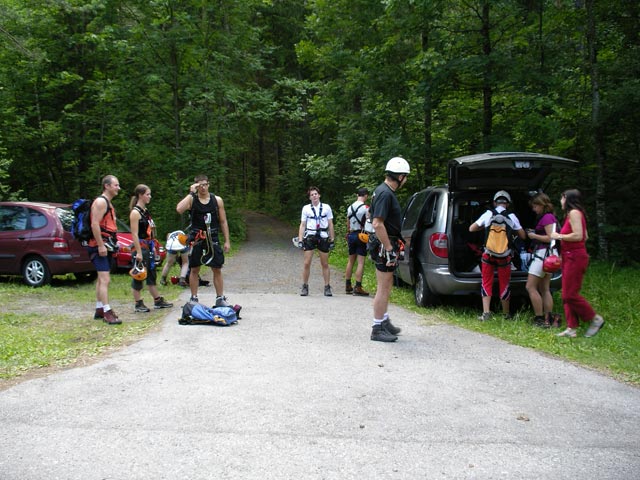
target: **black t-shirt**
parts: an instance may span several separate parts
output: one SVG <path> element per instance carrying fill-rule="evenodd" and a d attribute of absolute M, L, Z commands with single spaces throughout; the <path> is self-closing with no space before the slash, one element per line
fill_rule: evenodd
<path fill-rule="evenodd" d="M 382 218 L 388 235 L 394 237 L 400 237 L 401 231 L 401 227 L 402 213 L 401 208 L 394 191 L 385 183 L 381 183 L 375 190 L 372 197 L 372 201 L 370 209 L 370 214 L 371 218 Z"/>
<path fill-rule="evenodd" d="M 191 227 L 195 230 L 206 230 L 207 226 L 205 220 L 206 214 L 211 214 L 211 218 L 210 229 L 219 229 L 219 221 L 217 213 L 217 201 L 214 194 L 210 194 L 210 201 L 206 204 L 202 204 L 197 196 L 194 196 L 192 204 L 191 215 Z"/>

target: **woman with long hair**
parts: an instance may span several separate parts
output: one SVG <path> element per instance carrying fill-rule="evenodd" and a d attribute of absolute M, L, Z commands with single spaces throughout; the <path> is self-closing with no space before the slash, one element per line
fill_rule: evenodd
<path fill-rule="evenodd" d="M 585 333 L 585 337 L 592 337 L 597 334 L 605 322 L 602 316 L 598 315 L 587 300 L 579 294 L 589 261 L 589 257 L 586 248 L 586 241 L 588 237 L 586 222 L 586 214 L 583 205 L 580 192 L 575 189 L 565 190 L 561 197 L 561 205 L 566 215 L 564 223 L 560 232 L 552 233 L 551 238 L 561 241 L 562 262 L 562 295 L 567 329 L 557 335 L 564 337 L 576 337 L 580 319 L 591 323 Z"/>
<path fill-rule="evenodd" d="M 532 209 L 536 215 L 537 222 L 535 228 L 527 231 L 528 238 L 532 240 L 534 246 L 533 259 L 529 267 L 526 287 L 534 312 L 534 323 L 538 326 L 546 328 L 550 327 L 552 323 L 553 297 L 550 290 L 551 274 L 544 271 L 543 266 L 544 258 L 549 249 L 551 241 L 551 234 L 556 230 L 557 220 L 554 214 L 554 207 L 549 197 L 544 193 L 538 193 L 529 202 Z"/>
<path fill-rule="evenodd" d="M 171 308 L 174 304 L 166 302 L 160 295 L 156 286 L 157 275 L 155 257 L 155 224 L 147 207 L 151 200 L 151 189 L 143 184 L 138 184 L 135 189 L 130 201 L 130 213 L 129 218 L 135 256 L 132 260 L 137 264 L 142 263 L 148 272 L 143 280 L 132 278 L 131 286 L 135 303 L 134 308 L 135 313 L 151 311 L 143 302 L 141 294 L 144 280 L 154 300 L 154 308 Z"/>

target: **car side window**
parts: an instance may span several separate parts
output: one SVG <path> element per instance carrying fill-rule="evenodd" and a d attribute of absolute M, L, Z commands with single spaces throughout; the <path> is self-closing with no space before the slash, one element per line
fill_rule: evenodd
<path fill-rule="evenodd" d="M 415 194 L 410 200 L 407 206 L 402 224 L 403 224 L 403 229 L 414 229 L 417 222 L 424 203 L 424 200 L 427 195 L 427 191 L 422 191 Z"/>
<path fill-rule="evenodd" d="M 422 223 L 424 227 L 429 227 L 433 225 L 436 221 L 437 213 L 436 206 L 438 197 L 436 193 L 430 191 L 429 197 L 426 199 Z"/>
<path fill-rule="evenodd" d="M 27 227 L 27 215 L 24 208 L 11 206 L 0 207 L 0 231 L 8 231 L 25 230 Z"/>
<path fill-rule="evenodd" d="M 41 213 L 37 211 L 29 209 L 29 217 L 30 221 L 31 229 L 36 229 L 41 228 L 47 225 L 47 220 L 45 216 Z"/>

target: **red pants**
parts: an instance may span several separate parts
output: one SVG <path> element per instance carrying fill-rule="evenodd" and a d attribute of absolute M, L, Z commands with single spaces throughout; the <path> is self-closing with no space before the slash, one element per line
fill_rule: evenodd
<path fill-rule="evenodd" d="M 592 307 L 586 299 L 580 295 L 583 280 L 589 261 L 589 257 L 586 251 L 581 249 L 576 251 L 562 251 L 562 298 L 564 306 L 565 317 L 568 328 L 577 328 L 579 325 L 579 320 L 590 321 L 595 317 L 596 313 Z"/>
<path fill-rule="evenodd" d="M 481 292 L 482 297 L 492 296 L 493 289 L 494 273 L 496 269 L 498 273 L 499 293 L 501 300 L 506 300 L 510 298 L 510 294 L 511 262 L 511 257 L 501 258 L 492 257 L 485 253 L 482 255 L 481 268 L 482 283 Z"/>

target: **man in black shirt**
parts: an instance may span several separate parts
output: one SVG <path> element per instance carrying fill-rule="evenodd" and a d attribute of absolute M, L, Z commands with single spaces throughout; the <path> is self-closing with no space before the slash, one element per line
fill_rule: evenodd
<path fill-rule="evenodd" d="M 373 194 L 370 212 L 378 246 L 371 252 L 376 268 L 377 289 L 373 304 L 374 316 L 371 337 L 372 341 L 393 342 L 397 340 L 397 334 L 402 330 L 393 325 L 390 320 L 387 312 L 390 294 L 393 284 L 393 273 L 397 265 L 401 233 L 401 208 L 394 192 L 406 182 L 410 169 L 408 162 L 400 157 L 394 157 L 388 161 L 385 170 L 385 181 L 376 188 Z"/>
<path fill-rule="evenodd" d="M 190 191 L 177 205 L 177 212 L 181 214 L 188 210 L 191 210 L 191 236 L 192 244 L 189 256 L 189 263 L 190 271 L 189 284 L 191 292 L 191 301 L 198 302 L 199 273 L 201 265 L 207 265 L 212 269 L 214 287 L 216 291 L 216 306 L 229 306 L 223 293 L 224 289 L 223 278 L 221 270 L 225 260 L 224 255 L 230 251 L 230 236 L 223 199 L 209 192 L 209 183 L 207 175 L 198 175 L 190 187 Z M 220 246 L 219 237 L 220 231 L 224 238 L 224 244 Z"/>

